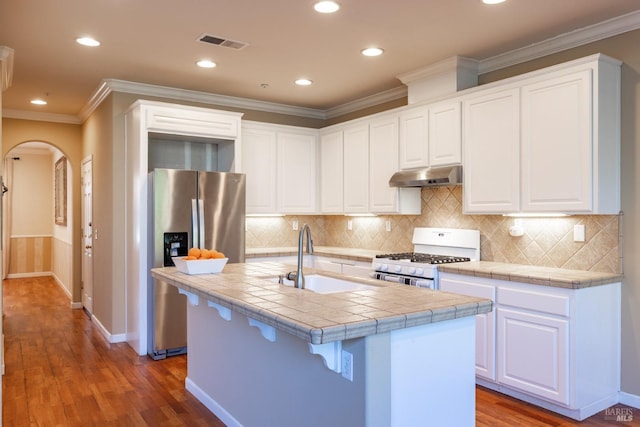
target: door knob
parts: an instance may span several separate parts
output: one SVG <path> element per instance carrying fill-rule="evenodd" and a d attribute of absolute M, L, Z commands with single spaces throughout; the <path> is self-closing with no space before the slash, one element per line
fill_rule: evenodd
<path fill-rule="evenodd" d="M 87 245 L 86 244 L 85 249 L 90 249 L 93 247 L 91 245 Z"/>

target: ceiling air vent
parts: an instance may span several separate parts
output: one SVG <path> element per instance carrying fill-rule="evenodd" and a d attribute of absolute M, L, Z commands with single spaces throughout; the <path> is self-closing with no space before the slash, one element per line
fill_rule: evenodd
<path fill-rule="evenodd" d="M 202 42 L 211 44 L 230 48 L 238 50 L 245 48 L 249 44 L 243 42 L 231 40 L 207 34 L 204 34 L 200 36 L 199 35 L 198 40 Z"/>

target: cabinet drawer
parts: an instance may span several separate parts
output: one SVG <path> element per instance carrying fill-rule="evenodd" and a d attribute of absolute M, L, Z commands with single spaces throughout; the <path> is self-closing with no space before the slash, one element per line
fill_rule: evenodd
<path fill-rule="evenodd" d="M 440 283 L 440 290 L 474 297 L 490 299 L 495 302 L 496 298 L 496 286 L 473 283 L 445 278 L 441 278 Z"/>
<path fill-rule="evenodd" d="M 570 299 L 568 295 L 558 295 L 547 293 L 507 288 L 498 288 L 498 304 L 504 306 L 511 306 L 539 312 L 568 317 L 570 313 Z"/>

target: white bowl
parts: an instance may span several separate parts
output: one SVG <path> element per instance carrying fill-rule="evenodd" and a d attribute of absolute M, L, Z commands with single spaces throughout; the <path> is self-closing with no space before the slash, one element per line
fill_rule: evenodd
<path fill-rule="evenodd" d="M 172 257 L 174 263 L 176 267 L 180 272 L 192 275 L 214 273 L 220 273 L 228 261 L 228 258 L 223 258 L 200 260 L 185 260 L 184 257 Z"/>

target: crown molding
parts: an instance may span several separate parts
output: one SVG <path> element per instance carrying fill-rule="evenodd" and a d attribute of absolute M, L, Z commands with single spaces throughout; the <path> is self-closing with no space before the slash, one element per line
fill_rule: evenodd
<path fill-rule="evenodd" d="M 393 101 L 407 96 L 408 92 L 408 88 L 406 86 L 402 86 L 359 99 L 325 110 L 325 117 L 326 119 L 337 117 L 356 111 L 382 104 L 383 103 Z"/>
<path fill-rule="evenodd" d="M 70 124 L 81 124 L 82 120 L 78 116 L 62 114 L 52 113 L 35 112 L 23 110 L 7 109 L 2 109 L 2 117 L 7 118 L 29 120 Z"/>
<path fill-rule="evenodd" d="M 456 70 L 466 70 L 477 74 L 478 71 L 479 61 L 474 59 L 461 56 L 454 56 L 422 68 L 396 76 L 401 82 L 407 85 L 415 81 L 421 80 L 430 77 L 447 73 Z"/>
<path fill-rule="evenodd" d="M 13 75 L 14 53 L 14 49 L 4 46 L 0 46 L 0 92 L 5 90 L 12 85 L 12 81 Z"/>
<path fill-rule="evenodd" d="M 640 28 L 640 10 L 570 32 L 536 43 L 501 54 L 479 61 L 479 74 L 485 73 L 532 60 L 583 45 L 601 40 L 635 30 Z"/>
<path fill-rule="evenodd" d="M 110 92 L 122 92 L 140 95 L 182 100 L 213 105 L 270 112 L 319 119 L 323 120 L 327 117 L 323 110 L 294 106 L 283 104 L 215 94 L 190 90 L 153 85 L 114 79 L 105 79 L 81 111 L 80 116 L 83 121 L 95 110 Z"/>

